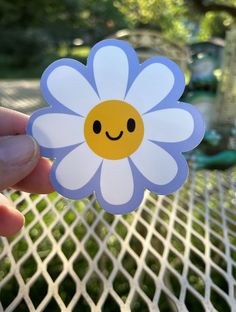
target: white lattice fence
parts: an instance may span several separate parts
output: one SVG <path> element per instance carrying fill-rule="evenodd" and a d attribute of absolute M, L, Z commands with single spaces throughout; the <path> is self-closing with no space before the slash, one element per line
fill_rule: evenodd
<path fill-rule="evenodd" d="M 189 311 L 193 312 L 210 311 L 236 311 L 235 287 L 236 269 L 236 169 L 225 172 L 191 172 L 189 180 L 181 190 L 169 196 L 157 196 L 147 192 L 142 204 L 135 212 L 122 216 L 114 216 L 105 212 L 92 197 L 83 200 L 73 201 L 65 199 L 55 193 L 46 196 L 22 193 L 11 190 L 5 192 L 26 216 L 25 228 L 14 238 L 0 238 L 0 311 L 107 311 L 111 312 L 122 311 Z"/>

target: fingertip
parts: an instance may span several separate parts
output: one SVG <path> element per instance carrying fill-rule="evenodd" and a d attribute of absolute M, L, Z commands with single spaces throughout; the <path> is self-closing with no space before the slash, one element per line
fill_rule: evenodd
<path fill-rule="evenodd" d="M 18 211 L 8 199 L 1 194 L 0 195 L 0 235 L 3 236 L 10 236 L 14 235 L 23 227 L 25 220 L 24 216 Z"/>
<path fill-rule="evenodd" d="M 45 158 L 40 158 L 40 159 L 37 165 L 34 169 L 30 174 L 30 175 L 25 178 L 15 185 L 12 187 L 19 190 L 28 192 L 33 193 L 46 194 L 50 193 L 55 191 L 54 190 L 50 180 L 50 176 L 51 164 L 50 160 Z"/>

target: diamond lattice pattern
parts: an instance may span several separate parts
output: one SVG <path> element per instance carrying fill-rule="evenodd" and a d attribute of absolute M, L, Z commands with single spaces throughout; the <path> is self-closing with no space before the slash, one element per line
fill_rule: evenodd
<path fill-rule="evenodd" d="M 8 190 L 6 193 L 24 214 L 26 219 L 25 227 L 16 237 L 0 239 L 0 311 L 113 311 L 189 311 L 193 312 L 210 311 L 235 311 L 236 303 L 235 293 L 236 261 L 236 168 L 226 172 L 191 172 L 188 182 L 177 192 L 168 196 L 157 196 L 147 191 L 142 204 L 135 212 L 121 216 L 116 216 L 106 213 L 99 205 L 93 196 L 82 200 L 73 201 L 62 197 L 56 193 L 48 195 L 37 195 Z"/>

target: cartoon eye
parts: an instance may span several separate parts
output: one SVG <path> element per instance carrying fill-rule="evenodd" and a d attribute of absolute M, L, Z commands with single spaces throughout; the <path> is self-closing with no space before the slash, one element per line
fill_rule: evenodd
<path fill-rule="evenodd" d="M 127 124 L 127 128 L 129 132 L 133 132 L 135 129 L 135 120 L 133 118 L 129 118 Z"/>
<path fill-rule="evenodd" d="M 93 130 L 95 134 L 99 134 L 101 131 L 101 126 L 102 128 L 101 123 L 99 120 L 95 120 L 93 124 Z"/>

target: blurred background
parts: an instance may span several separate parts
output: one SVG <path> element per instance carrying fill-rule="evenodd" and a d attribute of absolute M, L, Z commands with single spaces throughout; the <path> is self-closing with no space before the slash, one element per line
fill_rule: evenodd
<path fill-rule="evenodd" d="M 12 238 L 0 238 L 0 311 L 61 311 L 124 312 L 128 311 L 195 312 L 213 311 L 234 312 L 236 305 L 236 128 L 236 0 L 33 0 L 0 0 L 0 105 L 30 114 L 35 110 L 46 105 L 40 94 L 39 79 L 45 68 L 56 59 L 63 57 L 71 57 L 85 63 L 91 47 L 98 41 L 110 37 L 129 41 L 136 50 L 141 62 L 154 55 L 164 55 L 177 62 L 184 72 L 186 79 L 186 88 L 181 100 L 194 104 L 203 114 L 206 125 L 206 134 L 200 146 L 192 152 L 185 155 L 189 162 L 190 172 L 188 182 L 177 192 L 167 196 L 158 196 L 146 191 L 144 201 L 135 212 L 121 216 L 114 216 L 104 211 L 93 196 L 75 201 L 63 198 L 57 192 L 47 195 L 29 194 L 12 190 L 4 191 L 26 218 L 25 229 Z"/>
<path fill-rule="evenodd" d="M 72 57 L 85 63 L 91 47 L 98 41 L 107 37 L 114 37 L 130 41 L 139 53 L 141 62 L 152 55 L 165 55 L 178 63 L 185 72 L 187 85 L 182 100 L 195 104 L 204 115 L 207 128 L 207 133 L 200 152 L 186 156 L 193 161 L 194 169 L 208 168 L 227 169 L 236 163 L 235 146 L 235 93 L 231 77 L 235 75 L 235 32 L 233 32 L 236 15 L 236 0 L 169 0 L 165 1 L 155 0 L 103 0 L 98 2 L 93 0 L 49 0 L 32 1 L 20 0 L 14 1 L 0 0 L 0 79 L 40 78 L 43 71 L 52 61 L 62 57 Z M 218 81 L 224 81 L 220 87 Z"/>
<path fill-rule="evenodd" d="M 90 47 L 97 41 L 114 34 L 121 29 L 127 29 L 131 30 L 142 29 L 154 30 L 160 32 L 164 38 L 182 45 L 187 45 L 198 42 L 208 41 L 214 37 L 225 39 L 226 32 L 234 24 L 236 13 L 235 0 L 169 0 L 165 1 L 155 0 L 103 0 L 99 1 L 91 0 L 37 0 L 33 1 L 21 0 L 10 1 L 0 0 L 0 35 L 1 39 L 0 54 L 1 78 L 13 78 L 40 77 L 45 66 L 58 57 L 72 56 L 85 62 Z"/>

